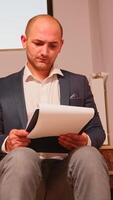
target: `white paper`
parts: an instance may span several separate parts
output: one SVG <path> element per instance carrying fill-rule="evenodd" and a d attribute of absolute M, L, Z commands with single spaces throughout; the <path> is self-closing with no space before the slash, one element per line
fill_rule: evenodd
<path fill-rule="evenodd" d="M 94 115 L 94 109 L 92 108 L 80 107 L 70 106 L 58 105 L 44 104 L 40 104 L 39 107 L 39 116 L 36 124 L 32 131 L 29 133 L 28 137 L 31 138 L 36 138 L 52 136 L 58 136 L 62 134 L 71 133 L 79 133 L 81 129 L 85 126 Z"/>

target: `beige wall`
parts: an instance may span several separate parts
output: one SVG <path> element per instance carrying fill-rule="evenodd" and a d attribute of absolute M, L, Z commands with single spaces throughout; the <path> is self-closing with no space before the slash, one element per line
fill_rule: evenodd
<path fill-rule="evenodd" d="M 25 54 L 23 50 L 13 50 L 9 51 L 5 50 L 4 51 L 0 51 L 0 77 L 3 76 L 10 74 L 10 73 L 18 71 L 19 69 L 23 67 L 26 59 Z"/>
<path fill-rule="evenodd" d="M 92 73 L 92 60 L 91 49 L 90 28 L 89 13 L 88 0 L 82 1 L 84 0 L 72 0 L 68 1 L 62 0 L 63 1 L 57 0 L 59 1 L 53 1 L 54 3 L 54 16 L 58 18 L 61 22 L 63 26 L 64 30 L 64 48 L 61 55 L 58 60 L 58 63 L 62 66 L 72 71 L 79 73 L 88 74 Z"/>
<path fill-rule="evenodd" d="M 107 91 L 106 89 L 107 95 L 107 107 L 108 111 L 109 127 L 110 140 L 113 145 L 113 0 L 99 0 L 100 16 L 100 21 L 101 39 L 102 58 L 103 64 L 103 71 L 107 72 L 109 74 L 107 82 Z"/>
<path fill-rule="evenodd" d="M 92 72 L 98 72 L 102 71 L 110 73 L 109 74 L 107 82 L 107 104 L 109 124 L 109 128 L 110 140 L 111 144 L 113 144 L 113 132 L 112 111 L 113 93 L 112 95 L 113 87 L 113 58 L 112 54 L 113 50 L 113 21 L 112 23 L 113 15 L 113 0 L 72 0 L 68 1 L 62 0 L 63 1 L 57 0 L 53 0 L 54 16 L 58 18 L 61 22 L 64 28 L 64 46 L 61 54 L 57 60 L 58 65 L 63 68 L 70 70 L 77 73 L 81 73 L 87 75 L 89 78 Z M 0 77 L 16 71 L 23 67 L 26 59 L 25 54 L 23 50 L 18 50 L 14 51 L 0 51 Z"/>

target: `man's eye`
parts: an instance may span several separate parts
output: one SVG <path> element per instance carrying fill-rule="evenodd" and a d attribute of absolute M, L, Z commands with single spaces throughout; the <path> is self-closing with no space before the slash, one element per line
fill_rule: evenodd
<path fill-rule="evenodd" d="M 42 46 L 44 44 L 40 42 L 35 42 L 33 43 L 37 46 Z"/>
<path fill-rule="evenodd" d="M 36 46 L 42 46 L 44 44 L 39 43 L 35 43 Z"/>
<path fill-rule="evenodd" d="M 53 49 L 57 48 L 57 45 L 53 44 L 50 44 L 50 48 Z"/>

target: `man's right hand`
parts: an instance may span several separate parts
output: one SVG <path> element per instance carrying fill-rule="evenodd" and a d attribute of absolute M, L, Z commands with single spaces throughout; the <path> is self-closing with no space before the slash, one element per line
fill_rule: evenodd
<path fill-rule="evenodd" d="M 6 151 L 9 152 L 12 150 L 17 148 L 18 147 L 24 147 L 28 146 L 31 141 L 28 137 L 27 139 L 27 135 L 30 134 L 25 130 L 21 129 L 23 130 L 12 129 L 9 134 L 5 144 Z"/>

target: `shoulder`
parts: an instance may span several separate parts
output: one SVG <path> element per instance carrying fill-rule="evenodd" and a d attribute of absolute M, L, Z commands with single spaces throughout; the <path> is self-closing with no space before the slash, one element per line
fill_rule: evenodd
<path fill-rule="evenodd" d="M 87 78 L 85 75 L 79 74 L 66 70 L 61 69 L 62 72 L 64 76 L 64 78 L 74 79 L 77 80 L 75 79 L 80 80 L 85 80 L 86 82 Z"/>
<path fill-rule="evenodd" d="M 0 78 L 0 96 L 7 93 L 8 95 L 11 91 L 15 90 L 13 89 L 15 88 L 22 82 L 23 72 L 23 68 L 21 71 L 11 74 L 5 77 Z"/>
<path fill-rule="evenodd" d="M 23 76 L 23 70 L 25 69 L 23 69 L 19 71 L 11 74 L 7 76 L 3 77 L 0 78 L 0 85 L 3 84 L 5 84 L 6 82 L 6 84 L 11 81 L 18 79 L 18 78 Z"/>

